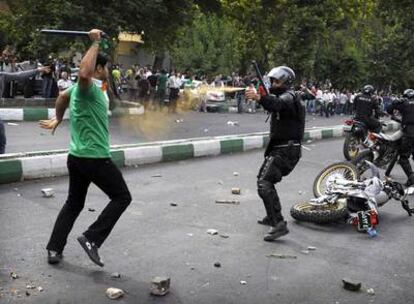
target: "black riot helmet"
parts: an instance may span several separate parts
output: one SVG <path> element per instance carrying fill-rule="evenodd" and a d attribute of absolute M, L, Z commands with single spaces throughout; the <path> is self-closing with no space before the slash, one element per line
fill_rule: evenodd
<path fill-rule="evenodd" d="M 375 89 L 374 88 L 372 85 L 365 85 L 363 88 L 363 93 L 371 95 L 372 94 L 373 94 Z"/>
<path fill-rule="evenodd" d="M 403 94 L 403 97 L 410 99 L 413 99 L 414 97 L 414 90 L 412 89 L 406 89 Z"/>
<path fill-rule="evenodd" d="M 279 66 L 277 67 L 276 67 L 271 70 L 270 71 L 267 76 L 269 77 L 271 81 L 274 80 L 282 82 L 286 87 L 291 86 L 293 83 L 295 79 L 295 75 L 294 71 L 290 68 L 286 66 Z"/>

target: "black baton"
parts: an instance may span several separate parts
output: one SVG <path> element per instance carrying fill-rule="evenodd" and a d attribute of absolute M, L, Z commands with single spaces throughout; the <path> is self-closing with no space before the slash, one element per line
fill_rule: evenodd
<path fill-rule="evenodd" d="M 40 30 L 40 33 L 50 35 L 72 36 L 81 36 L 81 37 L 85 36 L 89 36 L 89 32 L 85 31 L 77 31 L 63 30 L 47 29 L 44 29 Z M 109 37 L 106 33 L 102 32 L 101 33 L 101 37 L 106 39 L 110 38 Z"/>
<path fill-rule="evenodd" d="M 266 93 L 266 95 L 268 95 L 270 94 L 268 89 L 264 81 L 258 66 L 257 62 L 254 59 L 252 62 L 253 67 L 254 66 L 256 73 L 256 74 L 259 79 L 259 81 L 262 85 Z"/>

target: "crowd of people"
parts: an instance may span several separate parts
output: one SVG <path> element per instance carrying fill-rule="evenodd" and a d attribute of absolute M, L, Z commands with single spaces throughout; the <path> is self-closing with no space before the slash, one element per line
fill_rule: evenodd
<path fill-rule="evenodd" d="M 61 58 L 54 58 L 51 56 L 41 64 L 39 60 L 33 60 L 19 61 L 19 59 L 14 53 L 9 46 L 7 46 L 2 52 L 0 58 L 0 72 L 9 73 L 14 73 L 38 68 L 40 66 L 46 66 L 50 67 L 50 72 L 44 73 L 28 78 L 23 81 L 11 81 L 6 83 L 0 97 L 7 98 L 13 98 L 20 93 L 26 98 L 30 98 L 34 96 L 40 96 L 44 98 L 56 98 L 59 92 L 69 87 L 73 84 L 75 76 L 73 72 L 77 70 L 75 64 Z"/>

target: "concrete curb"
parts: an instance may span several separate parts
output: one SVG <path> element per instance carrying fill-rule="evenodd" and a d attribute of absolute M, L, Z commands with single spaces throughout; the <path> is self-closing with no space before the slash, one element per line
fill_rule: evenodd
<path fill-rule="evenodd" d="M 49 119 L 55 116 L 55 108 L 44 108 L 32 107 L 30 108 L 0 108 L 0 119 L 4 121 L 36 121 L 45 119 Z M 109 111 L 109 116 L 115 117 L 123 115 L 140 115 L 144 114 L 144 106 L 134 108 L 117 108 L 112 111 L 113 112 Z M 68 109 L 65 113 L 64 119 L 69 119 L 70 115 Z"/>
<path fill-rule="evenodd" d="M 194 158 L 248 151 L 255 149 L 260 149 L 265 148 L 269 140 L 269 134 L 265 132 L 258 133 L 191 139 L 176 140 L 136 144 L 112 146 L 112 160 L 120 167 L 140 166 L 140 165 L 163 162 L 182 160 Z M 6 154 L 0 157 L 0 184 L 4 184 L 26 180 L 59 176 L 67 175 L 66 161 L 67 155 L 67 150 L 57 150 L 52 151 L 12 154 Z M 326 128 L 305 130 L 304 143 L 306 146 L 307 141 L 334 138 L 344 136 L 343 127 L 342 125 Z M 386 130 L 390 131 L 399 129 L 399 124 L 393 122 L 389 122 Z"/>

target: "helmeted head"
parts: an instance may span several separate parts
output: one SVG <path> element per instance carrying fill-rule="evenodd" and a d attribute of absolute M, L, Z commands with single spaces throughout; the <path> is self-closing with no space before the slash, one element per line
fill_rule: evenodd
<path fill-rule="evenodd" d="M 365 85 L 363 88 L 363 93 L 370 95 L 372 95 L 373 94 L 375 90 L 373 86 L 371 85 Z"/>
<path fill-rule="evenodd" d="M 412 89 L 406 89 L 403 93 L 403 97 L 410 99 L 414 99 L 414 90 Z"/>
<path fill-rule="evenodd" d="M 294 71 L 290 68 L 286 66 L 279 66 L 270 70 L 270 71 L 267 76 L 269 77 L 271 83 L 271 87 L 274 88 L 285 88 L 285 89 L 292 86 L 295 80 L 295 75 Z"/>

